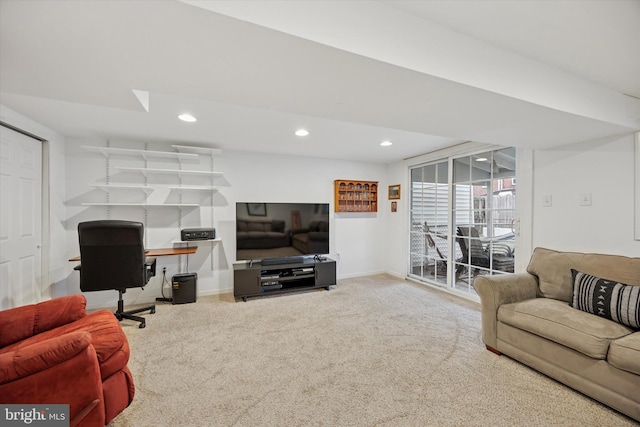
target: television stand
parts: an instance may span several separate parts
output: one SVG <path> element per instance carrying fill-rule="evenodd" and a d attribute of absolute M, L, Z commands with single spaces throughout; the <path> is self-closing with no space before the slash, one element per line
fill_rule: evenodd
<path fill-rule="evenodd" d="M 324 287 L 328 290 L 336 283 L 336 261 L 327 258 L 323 260 L 308 258 L 301 260 L 294 258 L 288 263 L 264 265 L 258 262 L 242 264 L 234 264 L 234 296 L 245 301 L 249 298 L 295 292 Z"/>

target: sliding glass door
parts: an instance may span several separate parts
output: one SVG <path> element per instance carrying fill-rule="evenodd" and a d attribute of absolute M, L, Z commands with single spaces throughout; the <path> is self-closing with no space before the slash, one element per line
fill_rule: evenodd
<path fill-rule="evenodd" d="M 449 191 L 448 176 L 449 165 L 446 161 L 438 163 L 415 168 L 411 170 L 411 206 L 410 213 L 411 217 L 410 240 L 410 275 L 445 285 L 447 282 L 447 261 L 449 257 L 449 239 L 448 235 L 449 219 Z"/>
<path fill-rule="evenodd" d="M 515 148 L 497 150 L 453 159 L 453 190 L 455 195 L 452 208 L 454 223 L 455 238 L 461 252 L 461 257 L 455 259 L 455 287 L 466 292 L 474 293 L 472 285 L 474 277 L 481 275 L 514 272 L 516 207 Z"/>
<path fill-rule="evenodd" d="M 411 217 L 409 259 L 409 276 L 435 284 L 475 295 L 473 281 L 477 275 L 510 273 L 514 271 L 515 251 L 516 193 L 516 171 L 515 148 L 505 148 L 466 156 L 461 156 L 411 168 Z"/>

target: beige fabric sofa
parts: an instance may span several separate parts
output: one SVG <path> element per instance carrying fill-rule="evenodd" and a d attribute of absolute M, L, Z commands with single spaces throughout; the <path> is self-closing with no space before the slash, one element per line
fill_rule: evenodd
<path fill-rule="evenodd" d="M 572 269 L 602 278 L 629 285 L 640 286 L 640 259 L 614 255 L 590 254 L 557 251 L 536 247 L 526 273 L 477 277 L 473 284 L 480 297 L 482 306 L 482 338 L 488 349 L 498 354 L 502 353 L 531 367 L 635 419 L 640 421 L 640 330 L 572 307 L 573 297 L 573 284 Z"/>

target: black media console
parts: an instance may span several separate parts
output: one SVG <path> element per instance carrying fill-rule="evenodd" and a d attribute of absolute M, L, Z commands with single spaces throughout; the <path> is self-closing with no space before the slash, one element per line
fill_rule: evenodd
<path fill-rule="evenodd" d="M 254 297 L 299 291 L 323 287 L 329 290 L 331 286 L 336 284 L 336 261 L 326 258 L 318 259 L 311 256 L 300 259 L 295 258 L 288 262 L 284 260 L 280 263 L 265 265 L 259 262 L 234 265 L 234 296 L 245 301 L 250 297 Z"/>

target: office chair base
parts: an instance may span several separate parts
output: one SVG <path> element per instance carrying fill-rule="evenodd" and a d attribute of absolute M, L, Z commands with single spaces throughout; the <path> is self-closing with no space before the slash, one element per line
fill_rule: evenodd
<path fill-rule="evenodd" d="M 113 313 L 120 322 L 123 319 L 127 319 L 136 321 L 140 323 L 139 328 L 146 328 L 146 319 L 139 316 L 134 315 L 145 311 L 150 311 L 150 314 L 154 314 L 156 310 L 155 305 L 152 305 L 134 309 L 130 310 L 124 311 L 124 302 L 122 299 L 122 291 L 118 291 L 120 292 L 117 311 Z"/>
<path fill-rule="evenodd" d="M 126 319 L 132 320 L 140 322 L 139 328 L 146 328 L 146 319 L 142 317 L 133 315 L 137 313 L 149 310 L 151 315 L 155 313 L 155 305 L 151 305 L 153 306 L 149 306 L 137 309 L 124 312 L 118 311 L 114 312 L 114 314 L 119 321 Z"/>

